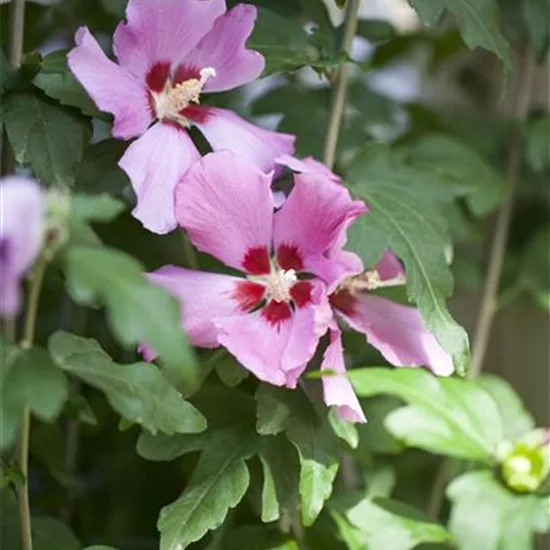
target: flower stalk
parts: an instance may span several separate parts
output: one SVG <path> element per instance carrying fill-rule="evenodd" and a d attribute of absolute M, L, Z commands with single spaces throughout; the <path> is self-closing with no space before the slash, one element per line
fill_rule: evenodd
<path fill-rule="evenodd" d="M 326 135 L 324 147 L 323 161 L 328 168 L 332 169 L 334 165 L 339 135 L 345 107 L 347 92 L 347 86 L 349 78 L 349 62 L 342 62 L 338 71 L 331 108 L 329 122 Z M 348 56 L 351 52 L 351 47 L 357 28 L 360 0 L 348 0 L 348 3 L 342 47 L 343 52 Z"/>
<path fill-rule="evenodd" d="M 29 407 L 25 407 L 22 413 L 20 424 L 20 430 L 18 450 L 18 465 L 24 480 L 17 487 L 18 502 L 21 528 L 22 550 L 32 550 L 31 521 L 28 488 L 28 463 L 30 432 L 30 412 Z M 40 294 L 47 263 L 47 259 L 42 255 L 37 263 L 31 279 L 24 324 L 23 335 L 20 345 L 22 349 L 28 349 L 33 346 Z"/>
<path fill-rule="evenodd" d="M 24 23 L 25 11 L 25 0 L 12 0 L 11 4 L 10 19 L 10 25 L 8 51 L 8 58 L 11 64 L 16 68 L 20 68 L 23 52 Z M 4 130 L 2 137 L 2 174 L 7 175 L 14 173 L 14 157 L 13 152 L 7 138 L 7 135 Z"/>

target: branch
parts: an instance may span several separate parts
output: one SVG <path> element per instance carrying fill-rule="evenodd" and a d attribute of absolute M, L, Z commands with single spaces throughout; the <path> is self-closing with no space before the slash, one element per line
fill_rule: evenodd
<path fill-rule="evenodd" d="M 20 432 L 18 446 L 18 465 L 24 480 L 17 487 L 18 502 L 21 530 L 22 550 L 32 550 L 31 520 L 28 489 L 28 465 L 30 430 L 30 411 L 27 405 L 21 414 Z M 28 349 L 32 347 L 34 339 L 40 294 L 47 263 L 47 259 L 42 255 L 37 263 L 31 280 L 26 310 L 22 341 L 20 345 L 22 349 Z"/>
<path fill-rule="evenodd" d="M 325 164 L 329 169 L 333 168 L 334 164 L 339 134 L 341 126 L 346 99 L 349 74 L 349 63 L 343 62 L 340 67 L 337 75 L 334 93 L 332 100 L 329 122 L 325 139 L 323 160 Z M 358 19 L 358 11 L 361 0 L 348 0 L 342 49 L 346 55 L 350 55 L 352 42 L 356 32 Z"/>
<path fill-rule="evenodd" d="M 473 352 L 470 376 L 475 378 L 481 373 L 494 317 L 497 309 L 498 293 L 504 259 L 506 251 L 513 210 L 516 189 L 521 170 L 523 158 L 523 136 L 524 124 L 527 117 L 531 100 L 535 62 L 532 52 L 528 50 L 520 58 L 515 94 L 512 101 L 512 115 L 516 122 L 516 127 L 510 143 L 506 178 L 507 182 L 505 198 L 498 215 L 490 251 L 490 256 L 473 342 Z"/>
<path fill-rule="evenodd" d="M 11 3 L 8 54 L 10 63 L 16 68 L 20 68 L 23 52 L 24 23 L 25 7 L 25 0 L 12 0 Z M 9 143 L 5 130 L 2 136 L 2 175 L 8 175 L 13 173 L 15 164 L 13 152 Z"/>
<path fill-rule="evenodd" d="M 512 216 L 516 189 L 521 170 L 523 158 L 523 132 L 530 105 L 535 67 L 535 58 L 527 46 L 517 63 L 517 77 L 510 105 L 511 115 L 516 120 L 516 127 L 510 142 L 508 160 L 506 171 L 506 195 L 499 212 L 491 245 L 489 261 L 474 335 L 470 378 L 476 378 L 481 373 L 495 314 L 497 309 L 498 293 Z M 447 458 L 436 473 L 426 512 L 433 520 L 438 518 L 443 502 L 445 490 L 450 471 L 450 463 Z"/>

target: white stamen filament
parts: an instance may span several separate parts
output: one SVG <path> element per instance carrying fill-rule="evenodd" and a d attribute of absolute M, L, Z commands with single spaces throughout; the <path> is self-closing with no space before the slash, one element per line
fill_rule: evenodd
<path fill-rule="evenodd" d="M 268 301 L 271 299 L 277 302 L 287 302 L 291 300 L 290 291 L 291 288 L 297 280 L 297 276 L 294 269 L 287 270 L 287 271 L 279 269 L 273 271 L 270 275 L 265 278 L 266 286 L 266 298 Z"/>
<path fill-rule="evenodd" d="M 349 278 L 342 283 L 339 288 L 342 290 L 346 290 L 353 294 L 357 292 L 368 290 L 369 291 L 384 288 L 399 286 L 406 284 L 407 280 L 405 274 L 400 274 L 390 279 L 382 280 L 380 274 L 377 270 L 369 270 L 363 274 Z"/>
<path fill-rule="evenodd" d="M 205 67 L 200 72 L 200 79 L 192 78 L 173 86 L 170 80 L 166 83 L 165 89 L 159 93 L 153 93 L 156 114 L 158 119 L 162 119 L 167 118 L 186 125 L 188 121 L 179 112 L 193 103 L 199 103 L 201 92 L 208 79 L 216 75 L 215 69 L 211 67 Z"/>

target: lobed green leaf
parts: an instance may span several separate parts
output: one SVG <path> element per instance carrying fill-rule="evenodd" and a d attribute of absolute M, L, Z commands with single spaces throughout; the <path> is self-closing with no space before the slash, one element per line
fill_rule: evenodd
<path fill-rule="evenodd" d="M 68 251 L 66 257 L 68 291 L 77 303 L 92 304 L 99 297 L 107 308 L 110 325 L 122 344 L 128 346 L 143 344 L 149 345 L 158 352 L 170 380 L 177 386 L 193 381 L 195 373 L 195 364 L 193 355 L 180 326 L 180 312 L 176 301 L 163 290 L 145 279 L 141 265 L 133 258 L 121 252 L 107 248 L 88 246 L 73 246 Z"/>
<path fill-rule="evenodd" d="M 58 366 L 67 372 L 104 392 L 112 407 L 124 418 L 131 422 L 139 423 L 152 433 L 162 430 L 165 434 L 182 433 L 194 433 L 203 431 L 206 427 L 206 421 L 200 412 L 183 398 L 177 390 L 169 384 L 157 367 L 151 364 L 139 363 L 128 365 L 120 365 L 113 362 L 95 340 L 83 338 L 63 332 L 57 332 L 49 339 L 49 349 L 52 357 Z"/>
<path fill-rule="evenodd" d="M 393 435 L 405 441 L 408 445 L 420 447 L 429 451 L 461 458 L 494 462 L 498 444 L 504 439 L 504 430 L 498 408 L 490 396 L 475 383 L 467 380 L 447 378 L 438 378 L 423 369 L 404 368 L 395 370 L 382 368 L 353 369 L 349 374 L 357 395 L 364 397 L 380 394 L 388 394 L 398 396 L 410 405 L 392 412 L 386 420 L 386 425 Z"/>

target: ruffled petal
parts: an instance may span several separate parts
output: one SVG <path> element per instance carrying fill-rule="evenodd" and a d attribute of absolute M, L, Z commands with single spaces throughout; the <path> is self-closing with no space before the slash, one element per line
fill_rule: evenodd
<path fill-rule="evenodd" d="M 17 314 L 20 308 L 20 281 L 34 262 L 42 246 L 44 227 L 45 199 L 42 190 L 36 182 L 25 178 L 13 176 L 0 179 L 0 316 L 12 317 Z"/>
<path fill-rule="evenodd" d="M 394 279 L 398 277 L 403 276 L 405 272 L 402 265 L 396 256 L 390 251 L 386 249 L 375 268 L 379 275 L 382 281 Z"/>
<path fill-rule="evenodd" d="M 114 34 L 113 49 L 121 65 L 143 82 L 151 68 L 158 63 L 168 63 L 174 68 L 184 61 L 186 56 L 212 27 L 216 19 L 225 12 L 225 0 L 164 0 L 160 1 L 146 0 L 129 0 L 126 11 L 126 21 L 119 24 Z"/>
<path fill-rule="evenodd" d="M 177 182 L 200 157 L 199 153 L 185 130 L 169 124 L 157 123 L 152 127 L 140 138 L 131 144 L 119 162 L 119 166 L 128 174 L 137 197 L 137 204 L 133 214 L 146 228 L 155 233 L 163 234 L 172 230 L 177 226 L 174 211 L 174 195 Z"/>
<path fill-rule="evenodd" d="M 336 183 L 341 183 L 341 178 L 330 170 L 322 163 L 310 156 L 300 159 L 297 158 L 290 155 L 282 155 L 275 160 L 277 164 L 288 167 L 293 171 L 299 173 L 317 173 L 330 179 Z"/>
<path fill-rule="evenodd" d="M 239 285 L 243 283 L 243 279 L 226 275 L 195 271 L 168 265 L 154 272 L 148 274 L 148 279 L 166 290 L 176 298 L 182 307 L 182 325 L 191 342 L 195 346 L 209 348 L 218 347 L 218 330 L 213 322 L 216 317 L 246 315 L 246 309 L 242 308 L 242 303 L 239 299 L 238 294 Z"/>
<path fill-rule="evenodd" d="M 262 310 L 238 317 L 217 318 L 215 322 L 220 331 L 219 341 L 241 364 L 261 380 L 279 386 L 295 387 L 298 379 L 315 353 L 319 340 L 326 331 L 332 318 L 332 314 L 322 285 L 317 282 L 312 293 L 312 303 L 296 310 L 286 319 L 277 323 L 270 322 Z"/>
<path fill-rule="evenodd" d="M 116 138 L 127 139 L 143 134 L 151 123 L 153 119 L 149 106 L 148 93 L 143 83 L 107 58 L 94 38 L 86 27 L 80 27 L 75 36 L 76 47 L 70 51 L 67 57 L 69 68 L 91 97 L 100 110 L 114 114 L 114 123 L 112 133 Z"/>
<path fill-rule="evenodd" d="M 239 4 L 217 19 L 212 28 L 182 62 L 189 67 L 198 70 L 208 67 L 215 68 L 216 75 L 209 79 L 204 88 L 204 92 L 220 92 L 235 88 L 253 80 L 261 74 L 265 64 L 263 56 L 257 52 L 246 49 L 246 42 L 254 27 L 257 11 L 255 6 L 244 4 Z"/>
<path fill-rule="evenodd" d="M 284 205 L 274 216 L 274 244 L 278 256 L 281 248 L 294 249 L 301 260 L 304 269 L 318 275 L 331 288 L 347 274 L 349 258 L 342 264 L 331 257 L 330 253 L 340 241 L 343 233 L 349 224 L 358 216 L 367 210 L 363 202 L 352 200 L 347 189 L 317 172 L 296 174 L 294 187 Z M 357 262 L 353 262 L 352 268 L 355 270 Z"/>
<path fill-rule="evenodd" d="M 431 369 L 435 374 L 445 376 L 451 375 L 454 369 L 451 357 L 441 346 L 426 327 L 417 309 L 399 304 L 377 296 L 367 295 L 361 295 L 348 304 L 343 312 L 340 308 L 339 312 L 352 328 L 366 335 L 368 342 L 380 351 L 387 361 L 393 365 L 400 366 L 425 366 Z"/>
<path fill-rule="evenodd" d="M 350 422 L 359 422 L 364 423 L 366 420 L 360 404 L 346 373 L 340 330 L 334 324 L 330 330 L 330 343 L 324 354 L 320 370 L 326 373 L 322 378 L 324 400 L 327 406 L 334 406 L 339 417 L 344 420 Z"/>
<path fill-rule="evenodd" d="M 245 161 L 265 172 L 275 170 L 275 159 L 280 155 L 293 153 L 295 136 L 277 132 L 267 131 L 247 122 L 230 111 L 216 108 L 207 108 L 205 112 L 205 116 L 194 122 L 215 151 L 228 150 L 238 155 Z"/>
<path fill-rule="evenodd" d="M 273 202 L 270 186 L 272 177 L 259 171 L 229 151 L 207 154 L 190 170 L 178 185 L 176 191 L 176 217 L 179 225 L 187 230 L 195 246 L 200 250 L 216 257 L 227 265 L 251 273 L 269 273 L 269 260 L 268 253 L 271 245 Z"/>

